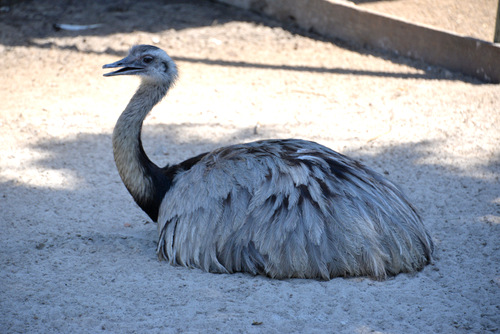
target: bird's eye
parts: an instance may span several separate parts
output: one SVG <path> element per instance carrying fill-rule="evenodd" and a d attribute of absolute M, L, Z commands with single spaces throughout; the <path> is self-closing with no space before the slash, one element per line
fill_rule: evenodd
<path fill-rule="evenodd" d="M 144 56 L 146 57 L 143 57 L 142 61 L 147 64 L 151 63 L 153 61 L 153 57 L 149 56 Z"/>

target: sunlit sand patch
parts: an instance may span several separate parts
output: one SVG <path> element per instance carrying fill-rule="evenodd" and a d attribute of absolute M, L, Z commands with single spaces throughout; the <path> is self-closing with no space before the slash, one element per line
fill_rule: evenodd
<path fill-rule="evenodd" d="M 48 154 L 41 153 L 37 154 L 32 153 L 36 158 L 27 158 L 23 152 L 17 152 L 17 154 L 8 154 L 6 159 L 3 159 L 0 170 L 0 179 L 4 182 L 10 182 L 16 186 L 35 187 L 52 189 L 57 190 L 74 190 L 81 186 L 81 181 L 74 174 L 74 172 L 68 169 L 52 169 L 41 166 L 37 166 L 37 162 L 45 158 Z"/>

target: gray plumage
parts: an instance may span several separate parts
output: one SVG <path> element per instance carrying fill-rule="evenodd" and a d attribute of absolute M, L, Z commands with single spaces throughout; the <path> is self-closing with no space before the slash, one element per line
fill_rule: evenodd
<path fill-rule="evenodd" d="M 162 50 L 152 46 L 140 45 L 132 48 L 127 57 L 103 68 L 121 67 L 105 76 L 132 74 L 141 75 L 142 83 L 117 122 L 113 135 L 114 156 L 121 178 L 137 203 L 158 225 L 159 239 L 157 249 L 158 256 L 172 264 L 200 268 L 206 271 L 218 273 L 248 272 L 281 279 L 289 277 L 327 279 L 339 276 L 352 276 L 365 275 L 380 279 L 403 272 L 413 272 L 419 270 L 432 260 L 433 242 L 415 209 L 398 188 L 384 177 L 349 158 L 314 142 L 295 139 L 281 140 L 267 140 L 225 147 L 195 157 L 176 165 L 159 168 L 148 159 L 142 147 L 140 136 L 143 121 L 148 113 L 165 95 L 177 76 L 176 66 L 170 57 Z"/>

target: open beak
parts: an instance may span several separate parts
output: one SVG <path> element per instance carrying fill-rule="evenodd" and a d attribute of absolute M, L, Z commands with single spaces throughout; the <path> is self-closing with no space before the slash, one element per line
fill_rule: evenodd
<path fill-rule="evenodd" d="M 107 64 L 102 67 L 103 69 L 112 68 L 119 68 L 118 70 L 108 73 L 103 74 L 103 76 L 129 75 L 137 74 L 144 70 L 144 66 L 142 66 L 128 56 L 123 59 L 113 63 Z"/>

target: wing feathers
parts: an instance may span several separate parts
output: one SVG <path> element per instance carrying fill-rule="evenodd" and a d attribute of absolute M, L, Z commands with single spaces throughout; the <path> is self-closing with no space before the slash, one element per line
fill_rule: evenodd
<path fill-rule="evenodd" d="M 208 154 L 189 170 L 180 172 L 176 177 L 160 208 L 158 255 L 173 264 L 199 268 L 213 272 L 246 272 L 279 278 L 296 277 L 311 277 L 325 279 L 337 276 L 364 275 L 383 278 L 388 274 L 418 270 L 430 260 L 432 242 L 415 210 L 397 188 L 378 174 L 339 154 L 315 143 L 296 140 L 258 142 L 224 148 Z"/>

